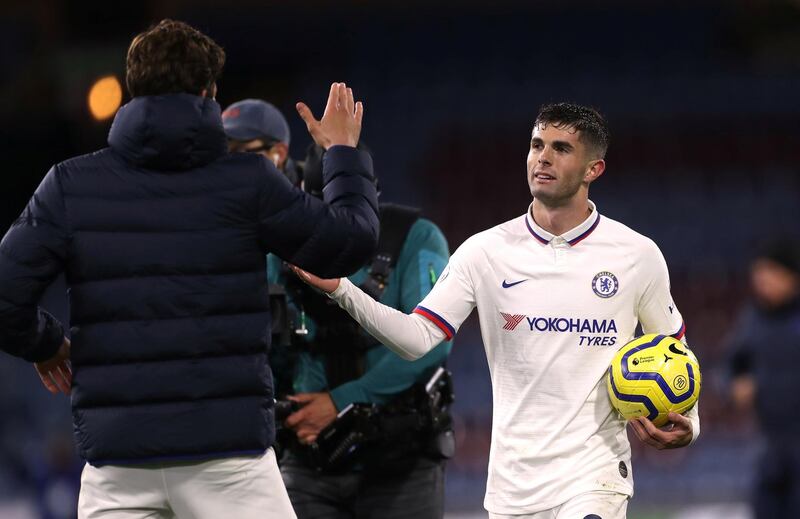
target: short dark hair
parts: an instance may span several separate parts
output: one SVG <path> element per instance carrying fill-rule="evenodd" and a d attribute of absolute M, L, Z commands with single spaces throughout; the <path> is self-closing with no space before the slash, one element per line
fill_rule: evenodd
<path fill-rule="evenodd" d="M 560 129 L 568 129 L 580 132 L 579 139 L 596 152 L 600 158 L 604 158 L 609 142 L 609 133 L 607 125 L 602 115 L 593 108 L 571 103 L 560 103 L 542 105 L 533 127 L 551 125 Z"/>
<path fill-rule="evenodd" d="M 777 239 L 774 238 L 762 244 L 757 250 L 754 260 L 765 259 L 777 264 L 796 275 L 800 275 L 800 242 L 790 239 L 785 238 Z"/>
<path fill-rule="evenodd" d="M 175 93 L 188 93 L 198 95 L 205 89 L 212 89 L 223 68 L 225 61 L 225 52 L 215 41 L 198 30 L 183 22 L 166 19 L 137 35 L 132 41 L 128 50 L 126 64 L 126 83 L 131 97 Z"/>

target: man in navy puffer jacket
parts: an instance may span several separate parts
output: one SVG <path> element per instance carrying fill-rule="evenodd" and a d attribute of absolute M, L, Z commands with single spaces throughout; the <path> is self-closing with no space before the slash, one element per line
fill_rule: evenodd
<path fill-rule="evenodd" d="M 109 148 L 54 165 L 0 245 L 0 349 L 33 362 L 48 389 L 71 394 L 75 436 L 80 454 L 86 461 L 79 505 L 79 517 L 294 517 L 270 447 L 274 439 L 272 379 L 267 361 L 270 320 L 265 262 L 268 251 L 326 278 L 349 275 L 361 267 L 377 245 L 377 204 L 369 155 L 356 150 L 364 109 L 344 84 L 333 83 L 325 114 L 319 122 L 301 102 L 297 107 L 315 141 L 326 148 L 324 203 L 293 188 L 279 171 L 258 154 L 227 153 L 219 106 L 213 98 L 225 54 L 213 40 L 184 23 L 166 20 L 135 37 L 128 51 L 126 80 L 133 99 L 119 110 L 109 133 Z M 71 309 L 71 344 L 60 323 L 36 305 L 45 288 L 62 271 L 66 273 Z"/>

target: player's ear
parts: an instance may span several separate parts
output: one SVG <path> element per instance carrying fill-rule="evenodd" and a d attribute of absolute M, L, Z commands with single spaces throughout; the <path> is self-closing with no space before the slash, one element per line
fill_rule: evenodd
<path fill-rule="evenodd" d="M 605 162 L 602 158 L 589 163 L 584 179 L 585 182 L 590 183 L 592 182 L 601 176 L 605 170 Z"/>

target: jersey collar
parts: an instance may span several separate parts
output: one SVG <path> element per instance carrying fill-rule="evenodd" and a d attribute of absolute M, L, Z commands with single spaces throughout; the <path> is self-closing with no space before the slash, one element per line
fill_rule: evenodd
<path fill-rule="evenodd" d="M 600 220 L 600 216 L 595 204 L 590 199 L 588 202 L 592 213 L 580 224 L 574 228 L 560 235 L 569 245 L 574 246 L 591 234 L 597 226 Z M 531 235 L 542 244 L 549 244 L 556 236 L 550 233 L 537 225 L 532 216 L 532 203 L 525 215 L 525 220 L 526 226 Z"/>

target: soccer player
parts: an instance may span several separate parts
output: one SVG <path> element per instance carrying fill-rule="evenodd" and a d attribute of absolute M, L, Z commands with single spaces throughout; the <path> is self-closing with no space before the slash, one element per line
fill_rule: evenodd
<path fill-rule="evenodd" d="M 419 358 L 442 340 L 451 338 L 473 309 L 477 307 L 493 386 L 494 414 L 485 506 L 492 518 L 624 518 L 633 488 L 629 446 L 623 418 L 612 409 L 603 378 L 616 349 L 633 338 L 638 323 L 646 333 L 670 334 L 682 340 L 686 328 L 670 293 L 666 262 L 654 242 L 618 222 L 601 215 L 588 196 L 589 185 L 604 173 L 609 130 L 600 114 L 583 106 L 563 103 L 543 106 L 534 124 L 527 162 L 527 178 L 533 200 L 525 214 L 467 239 L 455 253 L 431 293 L 408 315 L 378 304 L 345 279 L 323 280 L 296 268 L 301 278 L 327 293 L 382 342 L 407 359 Z M 668 425 L 660 430 L 645 418 L 629 421 L 638 439 L 658 449 L 682 447 L 691 443 L 700 432 L 697 406 L 684 416 L 672 413 Z"/>

